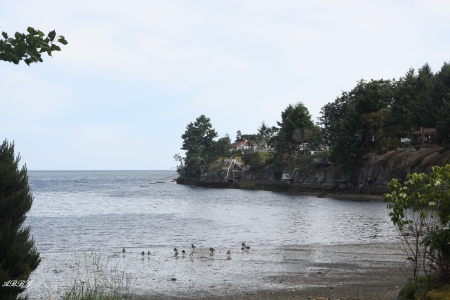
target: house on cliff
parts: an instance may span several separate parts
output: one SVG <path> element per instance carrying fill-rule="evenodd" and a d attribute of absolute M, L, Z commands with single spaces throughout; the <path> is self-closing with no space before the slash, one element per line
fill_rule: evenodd
<path fill-rule="evenodd" d="M 412 140 L 416 140 L 422 142 L 420 143 L 429 144 L 433 144 L 436 136 L 437 135 L 437 131 L 436 128 L 428 128 L 420 127 L 420 129 L 412 134 Z"/>
<path fill-rule="evenodd" d="M 248 140 L 243 140 L 245 141 L 241 141 L 233 143 L 232 143 L 230 148 L 230 152 L 233 151 L 241 150 L 242 151 L 249 149 L 250 149 L 249 145 L 248 144 Z"/>

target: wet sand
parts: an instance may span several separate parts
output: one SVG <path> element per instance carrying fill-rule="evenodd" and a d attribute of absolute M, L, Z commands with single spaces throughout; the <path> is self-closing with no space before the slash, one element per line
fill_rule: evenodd
<path fill-rule="evenodd" d="M 133 282 L 129 291 L 138 300 L 149 299 L 286 299 L 290 298 L 309 299 L 324 297 L 331 299 L 395 299 L 399 291 L 407 281 L 407 262 L 399 244 L 387 244 L 348 245 L 320 245 L 288 246 L 277 248 L 252 248 L 247 251 L 233 248 L 230 256 L 225 255 L 228 249 L 216 249 L 215 255 L 210 255 L 208 248 L 197 249 L 193 256 L 179 254 L 176 258 L 170 248 L 153 249 L 151 256 L 141 256 L 140 252 L 145 249 L 129 249 L 124 256 L 117 250 L 107 253 L 95 254 L 96 265 L 102 264 L 104 272 L 108 273 L 112 266 L 129 275 Z M 33 283 L 29 289 L 30 299 L 46 299 L 50 296 L 57 298 L 75 275 L 82 279 L 84 270 L 93 266 L 88 254 L 80 253 L 45 253 L 40 267 L 32 276 Z"/>

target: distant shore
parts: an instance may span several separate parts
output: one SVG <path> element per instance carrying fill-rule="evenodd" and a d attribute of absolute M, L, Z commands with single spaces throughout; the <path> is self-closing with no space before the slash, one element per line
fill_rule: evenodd
<path fill-rule="evenodd" d="M 276 182 L 257 181 L 249 182 L 236 182 L 232 183 L 228 182 L 218 182 L 195 180 L 187 180 L 179 178 L 175 180 L 177 184 L 187 185 L 191 185 L 208 188 L 224 188 L 239 189 L 260 190 L 289 193 L 303 195 L 314 195 L 319 198 L 328 197 L 326 198 L 347 199 L 354 201 L 382 201 L 382 195 L 384 190 L 376 194 L 361 194 L 356 191 L 348 189 L 342 190 L 335 192 L 328 192 L 323 188 L 319 186 L 317 187 L 302 186 L 295 184 L 290 185 L 288 184 Z"/>

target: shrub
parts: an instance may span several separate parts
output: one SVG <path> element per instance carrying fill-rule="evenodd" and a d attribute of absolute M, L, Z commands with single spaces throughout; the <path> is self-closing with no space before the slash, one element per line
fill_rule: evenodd
<path fill-rule="evenodd" d="M 433 285 L 439 282 L 447 283 L 450 277 L 450 230 L 447 226 L 450 222 L 450 164 L 444 167 L 433 166 L 431 174 L 410 174 L 403 187 L 395 178 L 388 185 L 390 193 L 384 194 L 383 201 L 388 202 L 389 214 L 393 223 L 397 228 L 404 244 L 404 248 L 410 258 L 413 275 L 413 280 L 422 299 Z M 424 272 L 428 279 L 428 284 L 425 289 L 419 284 L 419 272 Z"/>

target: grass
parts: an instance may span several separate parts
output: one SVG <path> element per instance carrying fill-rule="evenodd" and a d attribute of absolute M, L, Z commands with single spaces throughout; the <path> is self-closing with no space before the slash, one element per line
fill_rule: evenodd
<path fill-rule="evenodd" d="M 129 292 L 134 282 L 130 275 L 122 271 L 118 270 L 117 266 L 113 267 L 109 267 L 109 259 L 103 259 L 101 254 L 92 252 L 86 253 L 81 257 L 77 257 L 76 262 L 76 275 L 71 281 L 71 285 L 67 287 L 61 298 L 63 300 L 131 300 L 131 295 Z"/>
<path fill-rule="evenodd" d="M 450 300 L 450 284 L 442 285 L 442 283 L 432 287 L 432 290 L 427 293 L 424 300 Z M 403 299 L 419 299 L 419 297 L 416 293 L 416 285 L 413 281 L 399 292 L 399 296 Z M 424 290 L 428 284 L 428 276 L 418 276 L 418 285 Z"/>
<path fill-rule="evenodd" d="M 425 300 L 450 300 L 450 284 L 446 284 L 448 285 L 445 285 L 436 290 L 430 292 L 426 294 Z"/>

